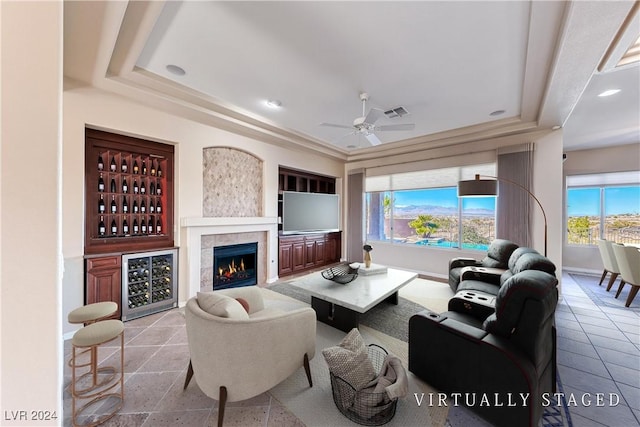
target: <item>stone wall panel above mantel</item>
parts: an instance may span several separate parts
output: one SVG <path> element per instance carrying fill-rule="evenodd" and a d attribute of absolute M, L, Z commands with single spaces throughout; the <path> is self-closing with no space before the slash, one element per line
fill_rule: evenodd
<path fill-rule="evenodd" d="M 247 152 L 227 147 L 210 147 L 203 149 L 203 217 L 261 217 L 263 210 L 263 161 Z"/>

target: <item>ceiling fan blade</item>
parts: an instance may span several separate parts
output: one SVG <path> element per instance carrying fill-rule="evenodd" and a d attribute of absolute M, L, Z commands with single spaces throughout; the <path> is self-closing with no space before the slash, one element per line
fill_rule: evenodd
<path fill-rule="evenodd" d="M 388 125 L 376 126 L 375 129 L 377 131 L 401 131 L 412 130 L 415 128 L 415 124 L 396 124 L 394 125 Z"/>
<path fill-rule="evenodd" d="M 344 125 L 328 123 L 320 123 L 320 126 L 332 127 L 348 129 L 353 129 L 353 126 Z"/>
<path fill-rule="evenodd" d="M 384 116 L 384 111 L 376 108 L 371 108 L 364 120 L 364 123 L 370 124 L 374 124 L 378 119 Z"/>
<path fill-rule="evenodd" d="M 376 135 L 372 133 L 369 133 L 364 135 L 369 142 L 372 146 L 376 146 L 381 144 L 381 142 Z"/>

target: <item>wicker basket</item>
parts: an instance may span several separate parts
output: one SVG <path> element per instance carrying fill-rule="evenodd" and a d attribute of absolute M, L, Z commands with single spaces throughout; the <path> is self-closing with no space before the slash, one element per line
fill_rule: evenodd
<path fill-rule="evenodd" d="M 352 268 L 349 263 L 344 263 L 323 271 L 321 273 L 324 278 L 342 284 L 346 284 L 354 280 L 358 276 L 357 272 L 359 272 L 357 268 Z"/>
<path fill-rule="evenodd" d="M 362 425 L 373 426 L 378 426 L 388 423 L 393 417 L 396 411 L 397 399 L 389 401 L 385 391 L 378 393 L 371 392 L 367 390 L 356 391 L 354 387 L 346 381 L 340 377 L 336 376 L 330 372 L 330 377 L 334 402 L 341 413 L 354 422 Z M 368 354 L 377 375 L 378 374 L 388 353 L 385 349 L 375 344 L 368 345 Z M 346 406 L 348 402 L 353 402 L 357 400 L 365 405 Z M 385 401 L 388 403 L 376 404 Z M 354 409 L 357 407 L 366 409 Z"/>

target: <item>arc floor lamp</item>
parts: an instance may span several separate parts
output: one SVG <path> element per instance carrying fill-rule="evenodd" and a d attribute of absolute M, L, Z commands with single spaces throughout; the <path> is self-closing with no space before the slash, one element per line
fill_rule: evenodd
<path fill-rule="evenodd" d="M 535 195 L 525 187 L 516 182 L 502 178 L 491 176 L 487 176 L 476 174 L 474 180 L 462 180 L 458 182 L 458 197 L 498 196 L 498 182 L 505 182 L 515 186 L 521 189 L 530 195 L 535 201 L 541 209 L 544 220 L 544 256 L 547 256 L 547 220 L 545 211 L 541 203 Z M 490 178 L 488 179 L 480 179 L 482 178 Z"/>

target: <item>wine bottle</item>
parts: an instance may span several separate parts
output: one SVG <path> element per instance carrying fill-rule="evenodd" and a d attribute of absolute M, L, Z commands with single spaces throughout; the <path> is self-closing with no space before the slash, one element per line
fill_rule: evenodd
<path fill-rule="evenodd" d="M 104 164 L 103 159 L 101 155 L 101 153 L 98 158 L 98 170 L 101 171 L 104 169 Z"/>
<path fill-rule="evenodd" d="M 142 181 L 141 184 L 140 188 L 140 192 L 141 194 L 145 194 L 146 192 L 146 186 L 144 181 Z"/>
<path fill-rule="evenodd" d="M 99 236 L 104 236 L 106 232 L 106 227 L 103 218 L 101 215 L 100 220 L 98 227 L 98 232 Z"/>
<path fill-rule="evenodd" d="M 139 226 L 137 221 L 138 220 L 134 218 L 133 227 L 133 234 L 138 234 L 139 230 Z"/>
<path fill-rule="evenodd" d="M 110 187 L 110 191 L 113 193 L 117 192 L 116 191 L 116 186 L 115 179 L 112 178 L 111 180 Z"/>
<path fill-rule="evenodd" d="M 98 191 L 100 192 L 104 192 L 105 186 L 104 180 L 101 173 L 99 178 L 98 185 Z"/>
<path fill-rule="evenodd" d="M 144 200 L 143 199 L 140 206 L 140 210 L 142 214 L 146 213 L 146 205 Z"/>
<path fill-rule="evenodd" d="M 151 160 L 151 166 L 150 173 L 153 177 L 154 176 L 156 175 L 156 171 L 155 164 L 154 160 Z"/>
<path fill-rule="evenodd" d="M 143 159 L 142 164 L 142 174 L 145 175 L 147 174 L 147 170 L 146 163 Z"/>
<path fill-rule="evenodd" d="M 124 173 L 126 173 L 128 169 L 128 166 L 125 158 L 122 159 L 121 167 L 121 171 Z"/>
<path fill-rule="evenodd" d="M 160 162 L 158 162 L 157 175 L 158 177 L 162 177 L 162 171 L 161 167 Z"/>
<path fill-rule="evenodd" d="M 159 196 L 162 195 L 161 185 L 159 181 L 157 184 L 156 190 L 156 194 Z"/>
<path fill-rule="evenodd" d="M 133 168 L 133 172 L 134 174 L 138 174 L 139 172 L 139 167 L 137 161 L 138 160 L 134 160 Z"/>
<path fill-rule="evenodd" d="M 113 172 L 115 172 L 117 168 L 116 162 L 115 160 L 115 156 L 112 156 L 111 162 L 110 165 L 110 170 Z"/>
<path fill-rule="evenodd" d="M 157 219 L 156 224 L 156 233 L 158 234 L 162 234 L 162 225 L 160 219 Z"/>
<path fill-rule="evenodd" d="M 149 204 L 149 213 L 153 214 L 155 210 L 155 207 L 153 202 L 152 200 Z"/>
<path fill-rule="evenodd" d="M 123 203 L 122 207 L 123 209 L 123 213 L 128 213 L 128 205 L 126 197 L 123 197 Z"/>
<path fill-rule="evenodd" d="M 140 224 L 141 232 L 142 234 L 146 234 L 147 230 L 146 221 L 145 223 L 144 217 L 141 221 L 141 226 Z"/>
<path fill-rule="evenodd" d="M 137 214 L 139 209 L 138 206 L 137 202 L 138 201 L 134 200 L 133 207 L 133 213 L 136 214 Z"/>
<path fill-rule="evenodd" d="M 139 188 L 137 182 L 138 181 L 134 179 L 133 190 L 134 194 L 138 194 L 139 192 Z"/>
<path fill-rule="evenodd" d="M 117 206 L 115 200 L 115 196 L 112 196 L 112 201 L 110 207 L 111 205 L 111 213 L 114 214 L 117 212 Z"/>
<path fill-rule="evenodd" d="M 123 221 L 123 234 L 127 235 L 129 232 L 129 228 L 128 223 L 126 219 L 126 217 Z"/>
<path fill-rule="evenodd" d="M 117 235 L 117 226 L 114 218 L 111 223 L 111 234 L 113 235 Z"/>
<path fill-rule="evenodd" d="M 100 214 L 104 214 L 105 212 L 105 204 L 103 199 L 103 195 L 101 193 L 100 199 L 98 203 L 98 210 Z"/>
<path fill-rule="evenodd" d="M 123 180 L 122 189 L 123 193 L 127 193 L 128 191 L 128 185 L 125 177 Z"/>
<path fill-rule="evenodd" d="M 159 199 L 157 202 L 156 208 L 156 212 L 157 214 L 161 214 L 162 212 L 162 207 L 161 202 Z"/>
<path fill-rule="evenodd" d="M 154 182 L 151 182 L 150 187 L 150 193 L 148 194 L 155 195 L 156 193 L 156 191 Z"/>

